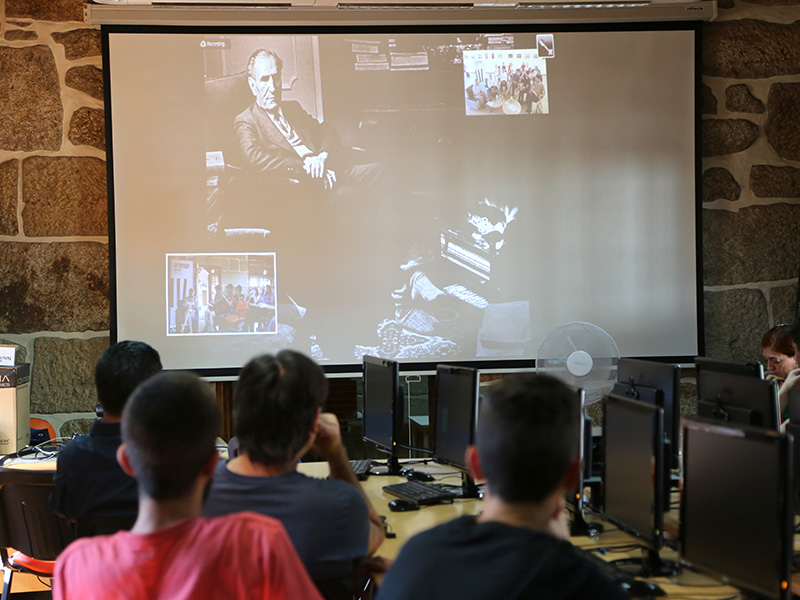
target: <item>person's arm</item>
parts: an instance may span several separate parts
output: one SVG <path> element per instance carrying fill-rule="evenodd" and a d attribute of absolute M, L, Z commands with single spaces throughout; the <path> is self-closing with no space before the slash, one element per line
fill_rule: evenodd
<path fill-rule="evenodd" d="M 789 373 L 787 377 L 781 386 L 779 393 L 780 411 L 782 415 L 788 406 L 788 396 L 789 390 L 798 385 L 798 381 L 800 381 L 800 369 L 795 369 Z"/>
<path fill-rule="evenodd" d="M 254 120 L 256 116 L 246 111 L 235 119 L 234 126 L 242 154 L 250 166 L 263 173 L 274 173 L 278 175 L 282 174 L 291 177 L 301 176 L 304 172 L 302 160 L 297 156 L 264 139 L 258 132 L 259 125 Z M 274 127 L 271 122 L 264 125 Z M 262 118 L 269 120 L 268 116 Z"/>
<path fill-rule="evenodd" d="M 370 531 L 368 549 L 368 556 L 373 555 L 385 538 L 385 533 L 383 523 L 367 496 L 351 468 L 346 450 L 342 444 L 340 427 L 337 417 L 331 413 L 323 413 L 319 415 L 318 425 L 319 429 L 316 440 L 311 450 L 326 460 L 329 465 L 331 479 L 338 479 L 346 482 L 356 488 L 361 494 L 367 506 Z"/>

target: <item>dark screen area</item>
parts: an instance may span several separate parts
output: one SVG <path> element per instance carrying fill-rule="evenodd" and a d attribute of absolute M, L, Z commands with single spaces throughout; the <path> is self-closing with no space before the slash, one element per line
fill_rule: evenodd
<path fill-rule="evenodd" d="M 651 388 L 660 392 L 659 405 L 664 411 L 664 430 L 666 438 L 670 443 L 670 450 L 673 457 L 673 464 L 668 466 L 678 467 L 677 463 L 680 417 L 678 413 L 680 406 L 680 367 L 673 364 L 631 359 L 620 359 L 618 366 L 618 381 L 623 384 L 633 384 L 634 389 L 638 387 Z"/>
<path fill-rule="evenodd" d="M 438 366 L 437 371 L 437 410 L 436 433 L 434 448 L 434 460 L 461 468 L 466 468 L 465 459 L 466 448 L 473 440 L 476 421 L 479 375 L 477 370 L 465 368 Z"/>
<path fill-rule="evenodd" d="M 663 522 L 663 508 L 660 491 L 660 475 L 663 471 L 663 412 L 660 408 L 643 404 L 613 395 L 608 395 L 605 402 L 604 423 L 605 456 L 604 465 L 604 514 L 622 528 L 649 542 L 656 551 L 660 548 Z"/>
<path fill-rule="evenodd" d="M 749 436 L 738 430 L 689 423 L 684 432 L 684 486 L 681 513 L 681 555 L 695 566 L 729 578 L 731 582 L 769 598 L 783 598 L 779 584 L 789 573 L 782 571 L 784 552 L 782 547 L 790 530 L 790 523 L 785 523 L 785 470 L 789 460 L 780 438 L 763 434 Z"/>
<path fill-rule="evenodd" d="M 394 426 L 393 421 L 393 409 L 395 405 L 399 382 L 399 370 L 396 362 L 372 357 L 364 357 L 363 363 L 364 375 L 364 429 L 363 440 L 387 452 L 391 452 L 393 447 Z"/>
<path fill-rule="evenodd" d="M 777 389 L 774 382 L 762 380 L 752 376 L 738 375 L 720 371 L 698 370 L 697 376 L 698 392 L 698 413 L 701 417 L 764 428 L 777 431 L 780 423 Z"/>

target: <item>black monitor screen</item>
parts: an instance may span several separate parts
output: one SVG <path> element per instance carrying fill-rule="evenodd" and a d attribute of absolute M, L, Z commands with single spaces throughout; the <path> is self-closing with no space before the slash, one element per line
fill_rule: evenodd
<path fill-rule="evenodd" d="M 663 494 L 661 489 L 663 468 L 663 411 L 658 407 L 644 404 L 609 393 L 605 400 L 604 409 L 604 438 L 605 448 L 604 471 L 604 514 L 622 529 L 640 537 L 653 549 L 658 550 L 662 542 L 663 512 Z"/>
<path fill-rule="evenodd" d="M 398 364 L 394 361 L 365 356 L 363 360 L 364 378 L 363 441 L 368 443 L 386 452 L 392 452 L 394 439 L 394 409 L 396 405 L 399 385 L 399 371 Z"/>
<path fill-rule="evenodd" d="M 479 372 L 473 369 L 439 365 L 437 369 L 437 398 L 436 431 L 434 446 L 434 460 L 460 468 L 466 468 L 465 455 L 466 449 L 473 441 L 477 415 L 477 404 L 479 380 Z"/>
<path fill-rule="evenodd" d="M 703 357 L 695 357 L 695 364 L 698 372 L 705 370 L 708 371 L 714 371 L 763 379 L 764 375 L 763 365 L 759 362 L 753 361 L 742 361 Z"/>
<path fill-rule="evenodd" d="M 745 425 L 749 425 L 777 431 L 780 424 L 780 413 L 776 386 L 774 382 L 762 380 L 751 376 L 737 375 L 720 371 L 698 370 L 697 376 L 698 394 L 698 416 Z"/>
<path fill-rule="evenodd" d="M 761 430 L 734 428 L 688 420 L 683 437 L 684 483 L 680 523 L 682 557 L 692 565 L 725 577 L 733 584 L 772 599 L 789 598 L 790 592 L 781 588 L 788 582 L 792 535 L 788 484 L 791 461 L 789 440 L 774 433 Z"/>
<path fill-rule="evenodd" d="M 670 442 L 671 452 L 676 460 L 679 448 L 680 398 L 680 367 L 673 364 L 642 360 L 630 359 L 619 359 L 617 381 L 624 385 L 628 384 L 634 393 L 637 388 L 650 388 L 658 391 L 657 401 L 664 412 L 664 429 L 666 439 Z M 643 394 L 635 399 L 643 400 L 647 394 Z M 675 461 L 671 466 L 678 467 Z"/>

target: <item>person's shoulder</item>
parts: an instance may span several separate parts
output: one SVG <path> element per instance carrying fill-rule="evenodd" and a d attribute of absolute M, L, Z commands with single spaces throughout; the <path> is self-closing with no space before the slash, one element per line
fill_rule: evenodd
<path fill-rule="evenodd" d="M 236 116 L 234 120 L 234 124 L 236 124 L 244 122 L 248 123 L 253 122 L 256 118 L 258 113 L 255 110 L 256 106 L 255 103 L 251 103 Z"/>

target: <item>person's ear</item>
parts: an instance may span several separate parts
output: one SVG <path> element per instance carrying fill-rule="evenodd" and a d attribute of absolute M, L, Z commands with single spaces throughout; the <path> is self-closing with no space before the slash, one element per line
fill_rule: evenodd
<path fill-rule="evenodd" d="M 252 77 L 248 77 L 248 83 L 251 90 L 254 95 L 257 95 L 256 83 L 254 79 Z"/>
<path fill-rule="evenodd" d="M 311 432 L 313 434 L 317 434 L 319 431 L 319 419 L 322 412 L 322 407 L 318 407 L 315 414 L 312 425 Z"/>
<path fill-rule="evenodd" d="M 212 478 L 219 460 L 219 454 L 215 449 L 209 456 L 201 471 L 201 476 Z"/>
<path fill-rule="evenodd" d="M 470 476 L 476 481 L 483 481 L 485 478 L 483 472 L 477 447 L 473 444 L 467 447 L 465 455 L 465 460 Z"/>
<path fill-rule="evenodd" d="M 573 490 L 577 488 L 580 478 L 580 474 L 583 468 L 583 461 L 579 458 L 575 458 L 569 462 L 567 469 L 561 481 L 562 487 L 567 490 Z"/>
<path fill-rule="evenodd" d="M 128 457 L 126 451 L 126 444 L 122 443 L 118 448 L 116 454 L 116 458 L 123 471 L 131 477 L 135 477 L 135 472 L 131 465 Z"/>

